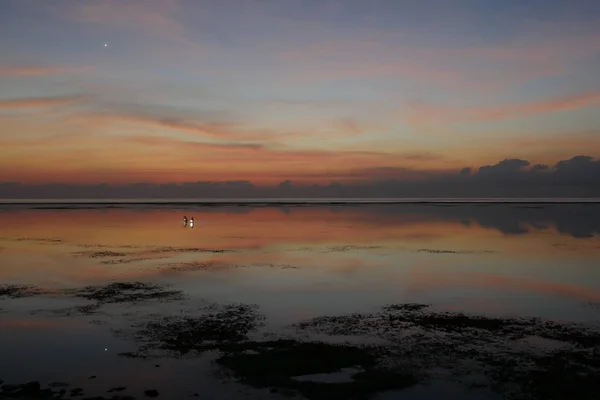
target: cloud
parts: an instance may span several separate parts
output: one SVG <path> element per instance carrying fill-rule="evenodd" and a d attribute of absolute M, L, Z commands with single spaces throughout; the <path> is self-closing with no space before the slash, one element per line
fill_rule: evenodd
<path fill-rule="evenodd" d="M 563 160 L 557 163 L 554 168 L 556 176 L 561 179 L 573 182 L 589 181 L 595 183 L 596 185 L 600 185 L 600 160 L 594 160 L 594 157 L 580 155 L 567 160 Z"/>
<path fill-rule="evenodd" d="M 428 152 L 408 152 L 406 153 L 401 153 L 397 156 L 405 160 L 416 161 L 430 161 L 439 160 L 444 157 L 439 154 Z"/>
<path fill-rule="evenodd" d="M 454 183 L 468 193 L 479 193 L 483 196 L 495 197 L 512 196 L 537 197 L 553 197 L 557 196 L 570 198 L 585 197 L 600 197 L 600 161 L 590 156 L 579 155 L 565 160 L 560 160 L 552 166 L 537 164 L 530 167 L 531 163 L 527 160 L 515 159 L 506 159 L 494 165 L 481 166 L 477 172 Z"/>
<path fill-rule="evenodd" d="M 24 164 L 15 170 L 13 159 L 12 175 L 1 174 L 0 179 L 11 181 L 48 181 L 54 177 L 95 182 L 110 182 L 123 184 L 122 188 L 108 187 L 104 193 L 109 197 L 118 197 L 124 193 L 135 198 L 135 187 L 127 184 L 134 181 L 173 182 L 169 184 L 150 183 L 146 185 L 159 197 L 212 197 L 323 197 L 327 198 L 348 197 L 561 197 L 600 197 L 600 161 L 588 156 L 576 156 L 547 168 L 536 166 L 526 169 L 531 163 L 525 160 L 508 158 L 495 164 L 480 167 L 476 173 L 467 174 L 468 169 L 459 171 L 426 170 L 404 167 L 374 167 L 379 160 L 394 160 L 395 155 L 364 152 L 286 152 L 248 145 L 234 145 L 215 143 L 193 143 L 132 137 L 121 141 L 121 147 L 110 146 L 103 148 L 98 143 L 80 139 L 80 143 L 86 142 L 94 150 L 50 160 L 46 163 L 54 168 L 35 169 L 29 164 Z M 25 192 L 8 191 L 10 197 L 26 196 L 31 192 L 44 197 L 44 191 L 33 186 L 24 185 Z M 206 191 L 192 183 L 207 178 L 212 190 Z M 68 185 L 70 192 L 85 193 L 87 185 Z M 128 159 L 125 155 L 131 151 L 131 144 L 147 148 L 137 148 L 138 154 Z M 278 180 L 286 183 L 275 188 L 263 185 Z M 73 156 L 79 168 L 76 174 L 69 161 Z M 183 192 L 175 182 L 189 182 Z M 181 155 L 188 157 L 196 154 L 197 160 L 187 158 L 177 161 Z M 226 182 L 244 182 L 242 186 Z M 148 160 L 154 161 L 151 169 Z M 90 164 L 82 164 L 82 159 Z"/>
<path fill-rule="evenodd" d="M 131 31 L 150 36 L 175 46 L 170 48 L 186 51 L 203 52 L 207 50 L 207 46 L 194 39 L 188 26 L 182 22 L 185 12 L 178 0 L 130 0 L 126 1 L 112 0 L 105 0 L 101 1 L 83 1 L 68 2 L 65 8 L 61 9 L 60 16 L 65 17 L 79 23 L 104 28 Z M 156 42 L 152 46 L 156 51 Z"/>
<path fill-rule="evenodd" d="M 356 119 L 348 117 L 340 120 L 335 124 L 339 131 L 345 134 L 353 136 L 357 136 L 363 134 L 363 128 L 359 122 Z"/>
<path fill-rule="evenodd" d="M 544 164 L 536 164 L 531 168 L 531 172 L 534 173 L 542 171 L 547 171 L 549 168 L 549 166 Z"/>
<path fill-rule="evenodd" d="M 498 177 L 504 179 L 512 178 L 515 179 L 529 179 L 532 177 L 539 179 L 546 179 L 551 178 L 564 180 L 563 183 L 574 182 L 574 179 L 587 178 L 594 180 L 598 179 L 598 183 L 600 186 L 600 160 L 596 160 L 590 156 L 579 155 L 565 160 L 561 160 L 556 163 L 551 168 L 546 165 L 537 164 L 528 169 L 524 168 L 531 165 L 530 161 L 519 159 L 505 159 L 493 165 L 486 165 L 479 168 L 478 173 L 473 175 L 474 178 L 480 177 L 488 179 L 494 179 Z"/>
<path fill-rule="evenodd" d="M 275 141 L 284 137 L 287 134 L 261 129 L 251 129 L 236 123 L 206 121 L 166 114 L 160 112 L 153 113 L 129 111 L 117 112 L 94 112 L 86 114 L 80 117 L 98 124 L 113 123 L 118 123 L 138 125 L 160 129 L 164 128 L 193 136 L 232 140 L 242 140 Z"/>
<path fill-rule="evenodd" d="M 420 101 L 408 102 L 406 112 L 408 122 L 415 125 L 428 124 L 443 124 L 469 122 L 488 122 L 513 118 L 522 118 L 536 115 L 577 109 L 592 106 L 600 106 L 600 92 L 589 92 L 576 95 L 554 98 L 537 102 L 489 107 L 467 107 L 463 108 L 440 105 L 435 105 Z"/>
<path fill-rule="evenodd" d="M 173 145 L 180 146 L 185 146 L 189 148 L 193 148 L 195 150 L 213 150 L 217 149 L 224 150 L 247 149 L 253 149 L 255 150 L 264 148 L 264 145 L 259 143 L 245 143 L 233 142 L 235 143 L 228 142 L 224 143 L 220 142 L 215 143 L 207 142 L 201 142 L 179 141 L 171 138 L 143 136 L 131 136 L 123 138 L 124 141 L 152 146 L 169 146 Z"/>
<path fill-rule="evenodd" d="M 579 34 L 566 34 L 542 25 L 539 31 L 525 32 L 516 39 L 493 43 L 461 45 L 443 43 L 423 46 L 422 41 L 413 36 L 415 32 L 374 32 L 354 34 L 351 39 L 342 37 L 323 40 L 316 44 L 298 45 L 294 51 L 284 50 L 277 55 L 280 60 L 291 64 L 293 79 L 300 83 L 349 78 L 364 78 L 385 76 L 411 79 L 419 83 L 449 88 L 476 89 L 501 89 L 538 78 L 559 76 L 581 70 L 587 61 L 600 53 L 600 34 L 596 31 Z M 540 38 L 540 30 L 544 31 L 548 34 Z"/>
<path fill-rule="evenodd" d="M 464 177 L 466 177 L 471 176 L 472 172 L 472 168 L 468 167 L 466 167 L 460 170 L 462 171 L 459 172 L 459 176 Z"/>
<path fill-rule="evenodd" d="M 354 168 L 346 171 L 339 171 L 335 176 L 330 178 L 367 182 L 372 181 L 391 180 L 414 181 L 426 180 L 434 177 L 438 177 L 449 171 L 429 170 L 425 170 L 406 167 L 390 166 L 379 166 L 373 167 Z M 328 174 L 322 172 L 313 176 L 327 177 Z M 397 154 L 397 160 L 405 159 L 402 154 Z"/>
<path fill-rule="evenodd" d="M 525 160 L 517 159 L 505 159 L 494 165 L 483 166 L 479 168 L 478 174 L 482 175 L 497 174 L 512 174 L 517 173 L 522 171 L 522 169 L 530 164 L 530 162 Z"/>
<path fill-rule="evenodd" d="M 259 141 L 277 143 L 304 138 L 322 137 L 335 138 L 354 136 L 359 136 L 371 130 L 377 130 L 386 131 L 382 125 L 363 122 L 357 118 L 351 117 L 336 119 L 330 122 L 317 123 L 304 129 L 297 128 L 293 130 L 289 130 L 256 127 L 238 120 L 232 113 L 222 112 L 207 112 L 177 109 L 171 107 L 119 102 L 88 102 L 89 111 L 80 115 L 80 119 L 89 121 L 93 124 L 102 124 L 113 123 L 139 125 L 160 129 L 164 128 L 193 136 L 232 140 Z"/>
<path fill-rule="evenodd" d="M 399 163 L 402 155 L 392 153 L 369 151 L 298 150 L 281 146 L 271 146 L 265 143 L 234 140 L 227 138 L 175 137 L 169 132 L 160 131 L 138 134 L 126 133 L 107 135 L 99 132 L 99 128 L 88 121 L 81 124 L 83 131 L 74 131 L 70 136 L 59 135 L 37 139 L 16 139 L 3 141 L 0 162 L 0 179 L 17 180 L 27 182 L 61 181 L 66 182 L 96 182 L 101 181 L 126 183 L 141 179 L 153 182 L 180 182 L 188 180 L 211 178 L 217 180 L 228 180 L 240 177 L 260 183 L 272 183 L 285 176 L 293 176 L 301 180 L 322 181 L 351 168 L 376 165 L 380 163 Z M 53 165 L 47 169 L 41 165 Z M 36 159 L 33 164 L 26 160 Z"/>
<path fill-rule="evenodd" d="M 49 97 L 27 98 L 8 99 L 0 100 L 0 110 L 15 110 L 28 108 L 49 107 L 70 104 L 78 102 L 85 98 L 82 96 L 59 96 L 57 97 Z"/>

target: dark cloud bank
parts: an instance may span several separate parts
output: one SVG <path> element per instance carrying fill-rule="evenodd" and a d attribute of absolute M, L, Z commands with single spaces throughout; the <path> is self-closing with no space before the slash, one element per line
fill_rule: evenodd
<path fill-rule="evenodd" d="M 276 188 L 258 187 L 247 181 L 201 182 L 178 184 L 156 184 L 140 183 L 118 186 L 105 184 L 93 185 L 69 185 L 63 184 L 25 185 L 17 183 L 0 183 L 0 198 L 291 198 L 381 198 L 406 197 L 600 197 L 600 161 L 588 156 L 577 156 L 567 160 L 560 161 L 553 166 L 533 165 L 525 160 L 508 158 L 494 165 L 481 166 L 477 171 L 467 167 L 456 173 L 432 174 L 423 173 L 424 178 L 418 181 L 410 181 L 394 178 L 394 168 L 383 168 L 360 171 L 353 176 L 370 176 L 370 180 L 354 183 L 332 183 L 328 185 L 300 185 L 288 180 L 281 183 Z M 399 176 L 406 173 L 406 169 L 397 169 Z M 385 173 L 379 174 L 379 169 Z"/>

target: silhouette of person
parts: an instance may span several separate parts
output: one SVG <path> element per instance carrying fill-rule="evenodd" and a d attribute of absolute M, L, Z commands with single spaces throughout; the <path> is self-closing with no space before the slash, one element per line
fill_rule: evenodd
<path fill-rule="evenodd" d="M 184 215 L 183 217 L 184 227 L 187 226 L 188 222 L 187 216 Z"/>

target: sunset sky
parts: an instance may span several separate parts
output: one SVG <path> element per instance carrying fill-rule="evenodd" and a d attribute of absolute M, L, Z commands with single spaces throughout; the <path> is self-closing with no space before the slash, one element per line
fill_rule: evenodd
<path fill-rule="evenodd" d="M 596 0 L 206 0 L 3 0 L 0 9 L 0 182 L 43 183 L 154 183 L 247 180 L 257 185 L 275 185 L 284 180 L 322 184 L 334 181 L 375 179 L 383 171 L 394 171 L 394 179 L 412 179 L 419 174 L 457 172 L 466 167 L 493 165 L 508 157 L 549 165 L 580 155 L 600 157 L 600 1 Z"/>

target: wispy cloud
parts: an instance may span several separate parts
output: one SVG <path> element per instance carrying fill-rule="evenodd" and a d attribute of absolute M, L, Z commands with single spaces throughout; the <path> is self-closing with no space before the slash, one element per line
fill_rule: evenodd
<path fill-rule="evenodd" d="M 0 100 L 0 110 L 10 110 L 30 108 L 48 107 L 64 105 L 74 103 L 83 100 L 84 96 L 60 96 L 58 97 L 50 97 L 28 98 L 23 98 Z"/>
<path fill-rule="evenodd" d="M 206 46 L 193 39 L 188 26 L 180 20 L 184 13 L 179 0 L 130 0 L 126 1 L 110 0 L 89 2 L 69 2 L 63 13 L 67 18 L 83 24 L 93 25 L 100 27 L 136 32 L 145 35 L 164 40 L 173 45 L 172 49 L 181 49 L 185 51 L 206 51 Z"/>
<path fill-rule="evenodd" d="M 330 121 L 325 121 L 307 124 L 306 128 L 296 127 L 280 129 L 240 121 L 236 116 L 227 113 L 209 112 L 203 113 L 183 110 L 167 107 L 148 107 L 142 104 L 121 104 L 114 106 L 109 104 L 106 111 L 102 111 L 103 103 L 89 103 L 90 112 L 83 114 L 79 117 L 95 125 L 112 124 L 124 124 L 144 126 L 148 128 L 163 129 L 194 136 L 236 141 L 257 141 L 275 143 L 281 143 L 291 140 L 306 138 L 341 138 L 361 135 L 374 130 L 387 130 L 383 125 L 363 121 L 355 117 L 334 118 Z"/>
<path fill-rule="evenodd" d="M 246 150 L 253 150 L 263 149 L 264 145 L 259 143 L 215 142 L 182 141 L 164 137 L 150 136 L 130 136 L 122 138 L 125 142 L 134 143 L 151 146 L 170 146 L 174 145 L 179 146 L 185 146 L 189 149 L 193 149 L 194 151 L 203 150 L 207 151 L 214 150 L 235 150 L 239 149 Z"/>
<path fill-rule="evenodd" d="M 318 121 L 306 121 L 306 126 L 303 130 L 297 129 L 295 132 L 285 135 L 289 137 L 293 136 L 298 138 L 307 137 L 312 140 L 318 137 L 322 139 L 340 139 L 354 137 L 364 136 L 374 132 L 384 132 L 389 131 L 389 127 L 382 123 L 373 122 L 373 118 L 348 117 L 336 118 L 322 118 Z"/>
<path fill-rule="evenodd" d="M 485 107 L 454 107 L 442 105 L 435 105 L 420 101 L 414 101 L 407 104 L 406 114 L 408 122 L 415 125 L 426 124 L 439 124 L 469 122 L 488 122 L 511 118 L 521 118 L 536 115 L 577 109 L 590 106 L 600 106 L 600 92 L 589 92 L 574 95 L 549 99 L 536 102 Z"/>
<path fill-rule="evenodd" d="M 383 164 L 400 165 L 415 154 L 399 154 L 373 151 L 297 150 L 290 148 L 273 148 L 260 143 L 245 143 L 226 141 L 210 141 L 188 140 L 166 136 L 134 135 L 89 135 L 82 132 L 78 134 L 62 135 L 36 140 L 16 140 L 2 142 L 0 167 L 11 165 L 11 174 L 8 178 L 29 181 L 35 177 L 53 180 L 75 179 L 79 182 L 94 178 L 84 171 L 109 170 L 114 172 L 110 179 L 121 181 L 127 177 L 133 181 L 143 179 L 179 182 L 200 177 L 211 180 L 248 179 L 261 183 L 278 182 L 283 176 L 306 181 L 326 181 L 332 179 L 364 179 L 368 174 L 352 173 L 348 175 L 345 171 L 362 168 L 367 169 Z M 33 158 L 44 165 L 54 165 L 53 172 L 34 165 L 26 165 L 23 160 Z"/>
<path fill-rule="evenodd" d="M 556 34 L 551 32 L 543 39 L 533 35 L 520 37 L 518 42 L 508 42 L 494 44 L 424 47 L 393 34 L 377 33 L 351 39 L 332 39 L 298 48 L 293 51 L 284 50 L 278 54 L 279 59 L 291 65 L 292 80 L 302 83 L 334 79 L 386 76 L 403 77 L 447 88 L 500 88 L 542 77 L 557 76 L 578 70 L 584 61 L 591 59 L 600 53 L 600 34 L 596 32 L 577 35 Z"/>
<path fill-rule="evenodd" d="M 84 115 L 80 118 L 86 119 L 95 124 L 117 123 L 124 124 L 140 125 L 151 128 L 165 129 L 199 137 L 233 140 L 242 140 L 246 141 L 250 140 L 269 141 L 275 140 L 281 138 L 282 134 L 266 130 L 245 128 L 238 124 L 222 122 L 206 122 L 194 120 L 190 120 L 177 116 L 173 116 L 156 114 L 134 113 L 92 113 Z"/>

